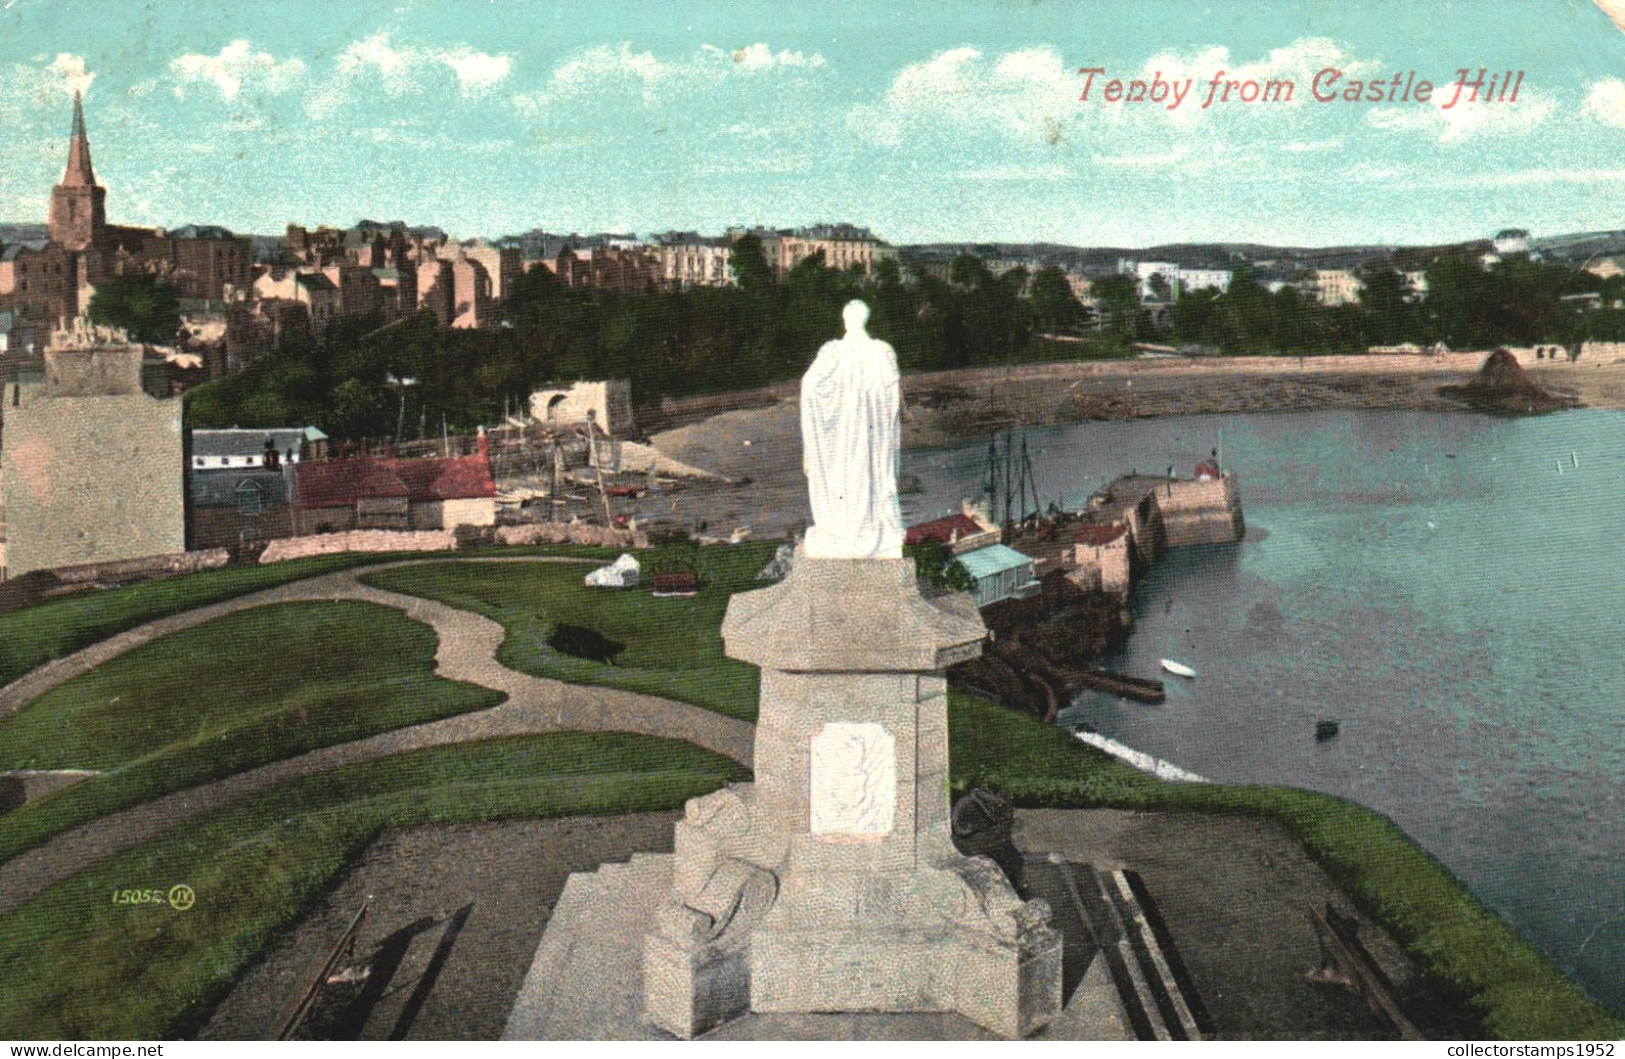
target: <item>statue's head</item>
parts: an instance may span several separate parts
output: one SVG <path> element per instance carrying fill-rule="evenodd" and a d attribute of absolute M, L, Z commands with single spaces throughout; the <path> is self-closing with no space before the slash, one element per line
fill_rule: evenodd
<path fill-rule="evenodd" d="M 864 334 L 867 321 L 870 315 L 869 307 L 861 300 L 855 299 L 847 303 L 843 310 L 843 319 L 847 334 Z"/>

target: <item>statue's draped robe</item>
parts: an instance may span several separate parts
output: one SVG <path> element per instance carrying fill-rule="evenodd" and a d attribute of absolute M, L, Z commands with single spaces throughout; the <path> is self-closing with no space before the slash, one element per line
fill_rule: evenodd
<path fill-rule="evenodd" d="M 814 524 L 805 535 L 805 555 L 815 558 L 896 558 L 902 555 L 903 529 L 897 490 L 897 476 L 900 446 L 900 383 L 895 354 L 890 344 L 864 335 L 851 336 L 825 343 L 802 380 L 800 410 L 805 469 Z"/>

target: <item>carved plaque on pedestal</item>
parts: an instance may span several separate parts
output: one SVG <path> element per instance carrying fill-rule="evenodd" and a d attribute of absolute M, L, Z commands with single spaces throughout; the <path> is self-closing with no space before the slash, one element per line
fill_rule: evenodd
<path fill-rule="evenodd" d="M 823 835 L 882 836 L 892 833 L 895 822 L 897 791 L 895 738 L 883 726 L 873 723 L 830 722 L 812 739 L 810 779 L 811 833 Z"/>

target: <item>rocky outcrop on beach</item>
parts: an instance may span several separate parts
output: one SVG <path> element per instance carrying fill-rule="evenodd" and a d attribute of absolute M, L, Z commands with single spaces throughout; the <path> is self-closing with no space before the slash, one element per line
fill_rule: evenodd
<path fill-rule="evenodd" d="M 1497 349 L 1487 357 L 1476 374 L 1467 383 L 1440 387 L 1439 393 L 1460 400 L 1479 410 L 1507 414 L 1538 414 L 1576 407 L 1580 402 L 1573 397 L 1544 389 L 1532 382 L 1513 354 L 1506 349 Z"/>

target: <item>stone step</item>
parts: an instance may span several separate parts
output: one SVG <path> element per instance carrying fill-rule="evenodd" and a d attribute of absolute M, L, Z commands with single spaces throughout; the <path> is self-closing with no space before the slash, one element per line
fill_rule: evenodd
<path fill-rule="evenodd" d="M 1109 961 L 1115 969 L 1121 967 L 1127 974 L 1114 974 L 1126 1008 L 1132 1012 L 1138 1010 L 1151 1031 L 1148 1037 L 1141 1033 L 1141 1039 L 1176 1040 L 1199 1040 L 1211 1038 L 1214 1028 L 1139 874 L 1125 869 L 1107 869 L 1094 872 L 1109 924 L 1101 936 L 1102 945 L 1114 947 L 1117 959 Z"/>
<path fill-rule="evenodd" d="M 521 988 L 503 1038 L 509 1040 L 584 1039 L 603 1040 L 650 1039 L 665 1036 L 642 1023 L 642 939 L 670 885 L 670 855 L 640 854 L 631 861 L 604 864 L 596 872 L 571 875 L 544 933 L 536 959 Z"/>

